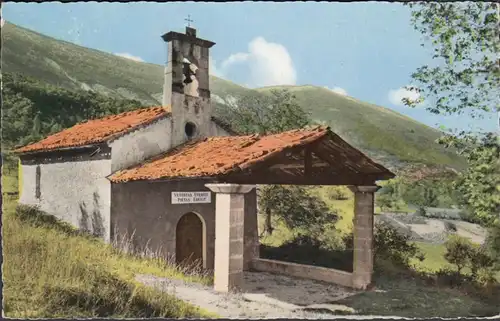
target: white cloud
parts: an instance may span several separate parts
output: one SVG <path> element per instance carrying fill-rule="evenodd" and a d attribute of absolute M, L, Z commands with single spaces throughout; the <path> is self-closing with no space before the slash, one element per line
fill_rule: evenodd
<path fill-rule="evenodd" d="M 249 83 L 253 86 L 257 87 L 279 85 L 292 85 L 296 84 L 296 72 L 290 55 L 287 50 L 283 45 L 266 41 L 263 37 L 257 37 L 250 42 L 248 46 L 248 52 L 232 54 L 222 62 L 221 69 L 223 73 L 227 73 L 230 68 L 236 64 L 247 64 L 250 69 L 250 76 Z"/>
<path fill-rule="evenodd" d="M 128 53 L 115 53 L 115 55 L 132 60 L 138 62 L 143 62 L 145 61 L 141 58 L 137 56 L 132 55 Z"/>
<path fill-rule="evenodd" d="M 420 98 L 420 94 L 416 91 L 410 90 L 404 87 L 402 87 L 398 89 L 393 89 L 389 90 L 388 94 L 388 98 L 391 103 L 397 106 L 405 106 L 403 99 L 407 99 L 411 101 L 416 101 Z"/>
<path fill-rule="evenodd" d="M 330 87 L 326 86 L 324 88 L 328 89 L 336 93 L 344 96 L 348 96 L 348 94 L 346 90 L 340 87 L 328 88 Z"/>
<path fill-rule="evenodd" d="M 234 64 L 239 63 L 246 62 L 250 58 L 250 54 L 246 53 L 237 53 L 231 55 L 222 62 L 221 68 L 225 69 Z"/>
<path fill-rule="evenodd" d="M 219 77 L 221 77 L 223 76 L 222 73 L 216 65 L 216 61 L 211 57 L 213 56 L 209 56 L 209 74 Z"/>

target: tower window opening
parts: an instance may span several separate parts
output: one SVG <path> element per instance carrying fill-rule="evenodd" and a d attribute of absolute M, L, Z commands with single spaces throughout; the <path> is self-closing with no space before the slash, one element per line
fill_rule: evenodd
<path fill-rule="evenodd" d="M 196 125 L 194 123 L 188 122 L 187 122 L 185 126 L 185 133 L 188 138 L 193 138 L 196 134 Z"/>

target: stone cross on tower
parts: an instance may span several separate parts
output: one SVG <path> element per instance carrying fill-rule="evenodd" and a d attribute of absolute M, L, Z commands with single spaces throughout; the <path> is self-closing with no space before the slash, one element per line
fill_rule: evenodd
<path fill-rule="evenodd" d="M 188 23 L 188 27 L 190 27 L 190 23 L 193 22 L 194 22 L 194 21 L 190 19 L 190 15 L 188 13 L 188 17 L 185 19 L 184 20 Z"/>

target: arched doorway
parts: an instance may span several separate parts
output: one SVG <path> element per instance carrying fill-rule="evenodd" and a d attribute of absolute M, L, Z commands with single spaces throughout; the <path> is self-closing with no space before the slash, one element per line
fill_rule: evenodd
<path fill-rule="evenodd" d="M 181 265 L 202 268 L 204 264 L 204 244 L 203 240 L 204 234 L 204 228 L 202 219 L 197 214 L 190 212 L 181 217 L 177 224 L 176 231 L 176 262 Z"/>

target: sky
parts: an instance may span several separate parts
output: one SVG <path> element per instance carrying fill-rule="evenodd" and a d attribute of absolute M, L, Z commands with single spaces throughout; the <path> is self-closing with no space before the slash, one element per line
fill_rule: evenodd
<path fill-rule="evenodd" d="M 497 130 L 497 119 L 495 114 L 480 120 L 473 120 L 466 116 L 435 116 L 426 111 L 423 105 L 413 109 L 403 105 L 401 99 L 405 97 L 416 98 L 415 94 L 403 89 L 411 83 L 411 75 L 419 67 L 432 62 L 430 50 L 421 46 L 422 38 L 410 25 L 410 9 L 398 3 L 378 2 L 352 2 L 348 3 L 320 2 L 244 2 L 222 3 L 181 2 L 159 3 L 140 2 L 126 3 L 106 3 L 92 2 L 64 4 L 54 2 L 46 3 L 3 3 L 2 18 L 13 23 L 53 37 L 136 60 L 165 65 L 166 57 L 165 45 L 159 36 L 169 31 L 183 32 L 189 15 L 199 37 L 217 43 L 211 48 L 211 74 L 250 88 L 278 85 L 312 85 L 326 87 L 337 93 L 392 109 L 433 127 L 443 126 L 447 128 Z"/>

